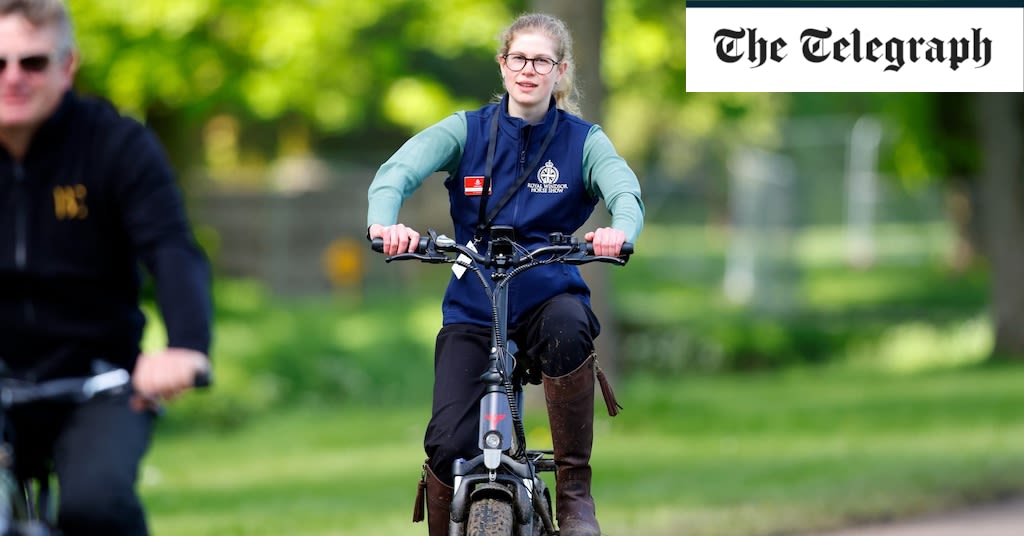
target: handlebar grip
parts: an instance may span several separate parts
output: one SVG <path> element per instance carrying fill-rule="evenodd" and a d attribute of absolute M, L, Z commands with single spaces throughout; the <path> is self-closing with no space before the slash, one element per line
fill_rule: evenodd
<path fill-rule="evenodd" d="M 416 253 L 425 253 L 427 250 L 430 243 L 430 237 L 420 237 Z M 383 239 L 379 237 L 371 239 L 371 246 L 372 250 L 379 253 L 383 253 Z"/>
<path fill-rule="evenodd" d="M 198 388 L 209 388 L 212 384 L 212 370 L 204 370 L 196 373 L 193 380 L 193 387 Z"/>
<path fill-rule="evenodd" d="M 628 255 L 632 255 L 634 251 L 634 244 L 630 242 L 624 242 L 620 249 L 620 256 Z M 585 242 L 585 253 L 588 255 L 594 255 L 593 242 Z"/>

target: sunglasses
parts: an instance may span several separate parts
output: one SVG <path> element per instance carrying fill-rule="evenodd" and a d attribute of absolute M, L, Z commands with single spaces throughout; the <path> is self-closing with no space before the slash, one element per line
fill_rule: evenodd
<path fill-rule="evenodd" d="M 17 61 L 21 70 L 27 73 L 40 73 L 44 71 L 49 67 L 51 60 L 51 56 L 47 54 L 36 54 L 12 59 L 0 56 L 0 73 L 6 70 L 9 61 Z"/>

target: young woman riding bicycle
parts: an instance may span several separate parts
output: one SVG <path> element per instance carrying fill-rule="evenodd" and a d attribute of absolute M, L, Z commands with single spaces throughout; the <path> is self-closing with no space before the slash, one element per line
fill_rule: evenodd
<path fill-rule="evenodd" d="M 593 243 L 595 255 L 617 256 L 624 241 L 634 241 L 642 228 L 643 210 L 637 178 L 599 127 L 578 118 L 571 37 L 563 22 L 545 14 L 524 14 L 501 34 L 497 59 L 505 91 L 500 100 L 478 110 L 456 113 L 412 137 L 380 168 L 369 189 L 368 238 L 382 238 L 386 255 L 415 251 L 421 234 L 397 221 L 401 203 L 435 171 L 446 171 L 456 241 L 463 244 L 485 239 L 492 224 L 513 226 L 517 241 L 531 248 L 547 242 L 550 231 L 572 234 L 584 224 L 601 198 L 612 215 L 611 226 L 585 233 L 585 239 Z M 510 338 L 516 341 L 523 359 L 540 362 L 556 466 L 556 515 L 562 536 L 599 535 L 591 489 L 595 370 L 594 339 L 601 330 L 589 304 L 589 290 L 576 267 L 554 264 L 525 273 L 509 295 Z M 447 534 L 453 461 L 477 451 L 478 405 L 483 387 L 480 377 L 487 365 L 491 319 L 488 300 L 479 284 L 453 275 L 443 302 L 443 325 L 436 340 L 433 412 L 425 434 L 428 526 L 432 536 Z"/>

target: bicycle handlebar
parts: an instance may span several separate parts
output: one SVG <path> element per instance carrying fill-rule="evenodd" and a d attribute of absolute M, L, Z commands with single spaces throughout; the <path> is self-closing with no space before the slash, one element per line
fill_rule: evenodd
<path fill-rule="evenodd" d="M 114 394 L 130 387 L 131 379 L 129 372 L 121 367 L 85 377 L 62 378 L 40 382 L 27 382 L 8 379 L 0 383 L 0 403 L 5 408 L 42 401 L 52 401 L 83 402 L 104 393 Z"/>
<path fill-rule="evenodd" d="M 530 251 L 519 250 L 516 264 L 524 264 L 547 255 L 564 255 L 560 262 L 579 265 L 594 262 L 604 262 L 623 265 L 634 251 L 634 245 L 629 242 L 624 242 L 620 249 L 620 256 L 598 256 L 593 254 L 593 244 L 589 242 L 581 242 L 574 237 L 553 232 L 549 237 L 550 243 Z M 445 235 L 437 235 L 431 231 L 431 236 L 421 236 L 415 253 L 403 253 L 387 257 L 386 262 L 397 260 L 418 260 L 429 263 L 453 263 L 457 260 L 450 255 L 455 253 L 465 255 L 481 265 L 490 267 L 494 265 L 498 256 L 494 254 L 480 253 L 473 249 L 459 244 Z M 371 248 L 378 253 L 383 253 L 383 239 L 374 237 L 371 241 Z M 509 239 L 494 239 L 491 243 L 503 243 L 518 248 L 518 244 Z M 502 257 L 507 263 L 507 256 Z"/>
<path fill-rule="evenodd" d="M 416 251 L 418 253 L 425 253 L 431 242 L 431 238 L 424 236 L 419 239 Z M 371 240 L 371 248 L 376 252 L 383 253 L 383 239 L 378 237 Z"/>
<path fill-rule="evenodd" d="M 209 388 L 213 383 L 211 370 L 204 370 L 206 371 L 201 371 L 196 374 L 193 381 L 193 388 Z"/>
<path fill-rule="evenodd" d="M 62 401 L 80 403 L 102 394 L 115 394 L 131 387 L 131 374 L 123 368 L 113 368 L 90 376 L 54 379 L 41 382 L 29 382 L 11 379 L 0 380 L 0 406 L 6 409 L 15 406 L 44 401 L 58 402 Z M 212 375 L 210 371 L 201 371 L 195 375 L 193 382 L 194 388 L 206 388 L 212 386 Z"/>

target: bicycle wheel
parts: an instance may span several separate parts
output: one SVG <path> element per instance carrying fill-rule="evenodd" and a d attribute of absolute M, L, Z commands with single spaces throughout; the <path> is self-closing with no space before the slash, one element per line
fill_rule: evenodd
<path fill-rule="evenodd" d="M 469 509 L 466 536 L 509 536 L 513 535 L 514 520 L 512 504 L 505 500 L 491 497 L 483 497 L 471 503 Z"/>

